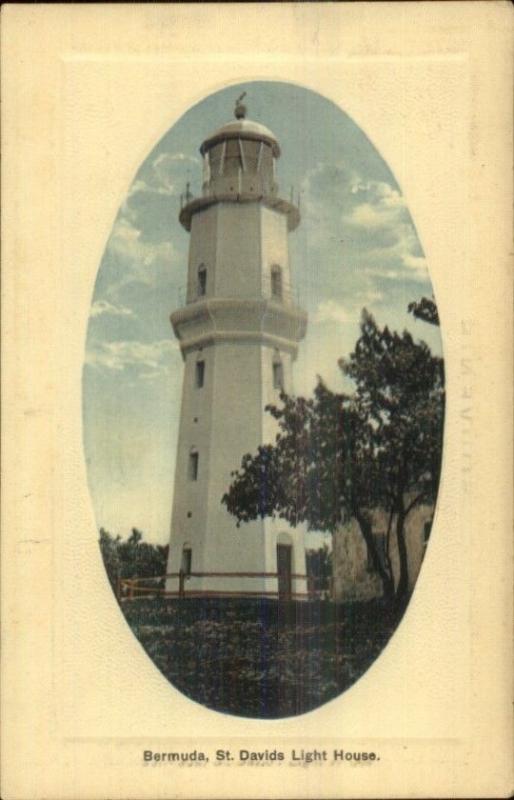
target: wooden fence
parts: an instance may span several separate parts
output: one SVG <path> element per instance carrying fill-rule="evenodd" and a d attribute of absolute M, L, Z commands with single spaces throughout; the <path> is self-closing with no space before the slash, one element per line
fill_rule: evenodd
<path fill-rule="evenodd" d="M 194 572 L 188 573 L 181 571 L 177 573 L 169 573 L 163 576 L 155 577 L 118 578 L 117 585 L 117 595 L 120 600 L 132 600 L 147 597 L 172 597 L 181 599 L 195 597 L 268 597 L 286 600 L 295 599 L 315 599 L 323 596 L 327 592 L 316 587 L 316 579 L 311 576 L 293 573 L 287 577 L 293 580 L 303 580 L 307 582 L 307 592 L 279 591 L 279 573 L 265 572 Z M 268 578 L 277 579 L 277 589 L 272 591 L 212 590 L 188 589 L 187 585 L 189 578 L 237 578 L 241 579 Z M 174 591 L 166 590 L 166 582 L 170 579 L 178 579 L 178 589 Z"/>

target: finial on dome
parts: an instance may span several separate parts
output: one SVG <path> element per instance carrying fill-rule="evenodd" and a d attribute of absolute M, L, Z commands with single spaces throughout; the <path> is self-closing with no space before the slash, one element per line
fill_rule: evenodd
<path fill-rule="evenodd" d="M 246 111 L 247 111 L 246 107 L 242 102 L 246 94 L 246 90 L 237 98 L 235 106 L 234 114 L 237 119 L 244 119 L 246 116 Z"/>

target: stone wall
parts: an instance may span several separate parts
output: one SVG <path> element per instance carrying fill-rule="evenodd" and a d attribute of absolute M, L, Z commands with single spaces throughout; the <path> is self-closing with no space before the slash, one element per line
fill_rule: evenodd
<path fill-rule="evenodd" d="M 333 596 L 337 601 L 366 600 L 380 597 L 382 593 L 382 583 L 375 571 L 370 567 L 366 545 L 356 520 L 352 521 L 334 533 L 332 546 L 333 558 Z M 417 507 L 409 514 L 406 526 L 406 541 L 408 553 L 409 587 L 413 588 L 420 570 L 426 546 L 425 537 L 433 515 L 434 507 L 426 505 Z M 395 529 L 395 518 L 393 518 L 390 537 L 389 553 L 396 585 L 399 577 L 399 560 Z M 388 515 L 383 511 L 379 510 L 373 514 L 373 532 L 385 537 L 388 525 Z"/>

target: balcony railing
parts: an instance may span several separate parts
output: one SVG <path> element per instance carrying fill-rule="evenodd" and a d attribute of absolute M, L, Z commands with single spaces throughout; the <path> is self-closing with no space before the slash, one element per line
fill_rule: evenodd
<path fill-rule="evenodd" d="M 287 284 L 283 284 L 280 292 L 276 291 L 272 291 L 271 281 L 265 281 L 262 285 L 262 299 L 267 299 L 280 305 L 300 305 L 300 290 Z M 217 297 L 217 295 L 213 296 L 208 290 L 204 292 L 195 287 L 192 289 L 187 286 L 178 287 L 177 294 L 177 307 L 182 307 L 186 305 L 206 299 Z M 243 299 L 256 299 L 255 296 L 231 295 L 224 292 L 223 299 L 231 299 L 236 297 Z"/>

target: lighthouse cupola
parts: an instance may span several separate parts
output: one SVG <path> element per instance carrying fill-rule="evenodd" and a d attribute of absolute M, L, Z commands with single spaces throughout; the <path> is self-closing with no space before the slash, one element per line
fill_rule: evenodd
<path fill-rule="evenodd" d="M 205 195 L 216 194 L 225 194 L 234 195 L 247 194 L 255 197 L 276 195 L 278 188 L 275 179 L 275 160 L 280 154 L 279 144 L 275 136 L 267 127 L 246 118 L 246 108 L 242 102 L 243 95 L 237 100 L 234 114 L 235 118 L 211 134 L 203 143 L 200 150 L 204 160 L 204 174 L 203 191 Z"/>
<path fill-rule="evenodd" d="M 289 230 L 295 229 L 300 222 L 298 207 L 278 197 L 279 188 L 276 179 L 276 161 L 280 156 L 280 146 L 274 133 L 264 125 L 246 118 L 247 110 L 242 101 L 245 96 L 244 92 L 236 101 L 233 119 L 212 133 L 203 141 L 200 150 L 203 160 L 202 196 L 194 199 L 187 198 L 180 215 L 181 224 L 189 231 L 193 214 L 214 202 L 250 202 L 261 201 L 270 207 L 280 207 L 280 211 L 286 214 Z"/>

